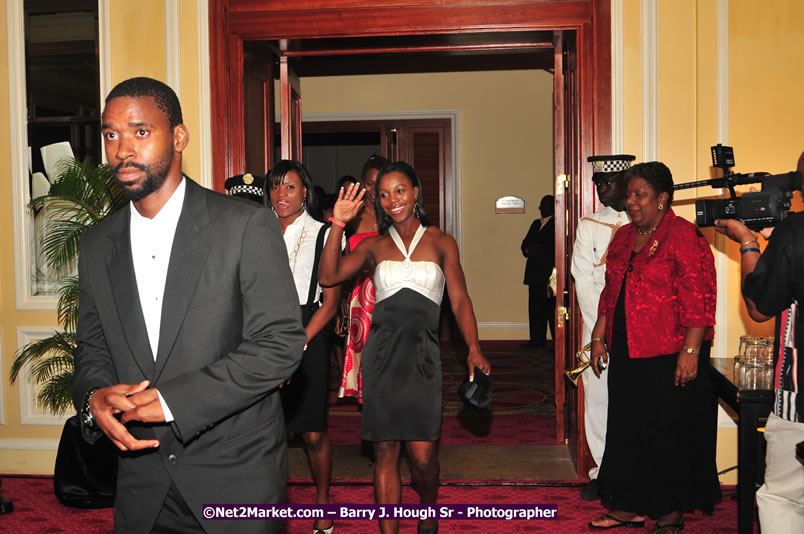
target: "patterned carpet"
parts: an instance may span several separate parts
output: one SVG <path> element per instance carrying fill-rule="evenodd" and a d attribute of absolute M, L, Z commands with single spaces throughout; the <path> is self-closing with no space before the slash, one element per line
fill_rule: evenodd
<path fill-rule="evenodd" d="M 443 399 L 441 444 L 446 445 L 474 444 L 479 445 L 555 445 L 554 355 L 551 349 L 521 349 L 518 341 L 481 342 L 484 354 L 491 364 L 495 392 L 491 414 L 479 414 L 466 409 L 457 396 L 458 387 L 466 378 L 465 349 L 445 344 L 442 349 Z M 359 443 L 360 419 L 359 407 L 354 399 L 336 399 L 337 377 L 333 375 L 330 390 L 329 433 L 333 444 L 346 445 Z"/>
<path fill-rule="evenodd" d="M 573 483 L 520 486 L 442 486 L 439 498 L 439 504 L 520 504 L 525 505 L 554 504 L 558 506 L 557 520 L 528 521 L 520 520 L 459 520 L 441 521 L 439 532 L 444 533 L 467 531 L 488 534 L 524 532 L 567 533 L 588 532 L 587 522 L 604 512 L 599 504 L 580 500 L 578 488 Z M 86 510 L 67 508 L 58 503 L 52 491 L 53 482 L 51 477 L 31 477 L 3 476 L 2 492 L 14 501 L 15 512 L 0 517 L 0 532 L 20 534 L 36 533 L 71 534 L 95 534 L 112 532 L 112 509 Z M 736 505 L 734 500 L 726 499 L 716 507 L 713 515 L 708 517 L 697 514 L 686 516 L 686 532 L 717 534 L 736 532 Z M 332 497 L 334 503 L 369 504 L 373 502 L 372 486 L 360 482 L 354 485 L 333 487 Z M 336 524 L 336 532 L 347 534 L 374 533 L 378 531 L 376 522 L 367 520 L 338 520 Z M 308 485 L 292 485 L 287 492 L 290 503 L 308 503 L 313 501 L 314 489 Z M 283 534 L 310 534 L 312 521 L 288 521 L 283 528 Z M 418 503 L 418 497 L 411 488 L 406 486 L 403 490 L 402 502 L 408 504 Z M 415 532 L 416 522 L 411 519 L 401 522 L 400 532 Z M 653 521 L 648 521 L 645 528 L 634 532 L 644 532 L 653 527 Z"/>

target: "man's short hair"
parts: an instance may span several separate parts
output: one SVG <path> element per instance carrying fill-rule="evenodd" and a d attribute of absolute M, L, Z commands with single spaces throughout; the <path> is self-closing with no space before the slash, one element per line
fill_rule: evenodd
<path fill-rule="evenodd" d="M 183 122 L 181 106 L 178 98 L 174 91 L 167 85 L 157 80 L 145 77 L 135 77 L 121 82 L 114 87 L 105 99 L 107 105 L 113 98 L 126 97 L 137 98 L 150 97 L 154 98 L 159 108 L 166 113 L 171 130 Z"/>

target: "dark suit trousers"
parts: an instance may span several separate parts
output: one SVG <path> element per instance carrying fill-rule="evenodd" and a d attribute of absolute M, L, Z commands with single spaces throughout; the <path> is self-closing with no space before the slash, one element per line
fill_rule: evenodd
<path fill-rule="evenodd" d="M 534 285 L 529 285 L 529 297 L 528 302 L 530 343 L 537 345 L 546 345 L 546 332 L 549 323 L 551 336 L 555 336 L 555 309 L 556 301 L 555 297 L 547 297 L 547 280 L 544 284 Z"/>
<path fill-rule="evenodd" d="M 151 534 L 186 534 L 203 532 L 202 526 L 196 518 L 180 493 L 173 483 L 171 483 L 163 505 L 155 524 L 151 531 Z"/>

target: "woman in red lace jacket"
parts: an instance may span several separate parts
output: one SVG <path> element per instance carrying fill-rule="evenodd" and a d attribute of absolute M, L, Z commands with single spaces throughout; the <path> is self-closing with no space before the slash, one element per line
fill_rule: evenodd
<path fill-rule="evenodd" d="M 598 478 L 599 493 L 609 512 L 589 523 L 590 528 L 643 527 L 646 515 L 656 519 L 655 532 L 667 534 L 684 529 L 683 514 L 699 509 L 709 514 L 720 497 L 715 458 L 717 404 L 708 376 L 710 341 L 713 337 L 716 291 L 714 260 L 708 243 L 695 225 L 675 215 L 672 209 L 673 181 L 669 169 L 660 162 L 638 164 L 626 172 L 627 193 L 626 208 L 632 223 L 620 228 L 608 249 L 606 285 L 599 302 L 599 317 L 592 334 L 592 365 L 597 376 L 604 365 L 609 365 L 608 384 L 610 398 L 605 450 Z"/>

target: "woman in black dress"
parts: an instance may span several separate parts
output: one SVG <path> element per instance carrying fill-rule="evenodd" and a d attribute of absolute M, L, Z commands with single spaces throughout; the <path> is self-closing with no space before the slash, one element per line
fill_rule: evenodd
<path fill-rule="evenodd" d="M 601 361 L 609 365 L 608 379 L 609 403 L 605 450 L 597 481 L 599 492 L 609 512 L 589 523 L 590 528 L 643 527 L 646 515 L 656 519 L 654 531 L 663 534 L 677 533 L 684 528 L 683 514 L 699 509 L 709 514 L 720 496 L 715 459 L 715 444 L 717 413 L 716 398 L 708 375 L 710 341 L 713 336 L 716 290 L 714 260 L 708 243 L 694 224 L 676 216 L 671 208 L 674 184 L 669 169 L 659 161 L 636 165 L 624 173 L 627 186 L 626 209 L 632 222 L 617 231 L 607 251 L 606 285 L 600 298 L 598 319 L 592 333 L 592 368 L 599 378 Z"/>
<path fill-rule="evenodd" d="M 287 431 L 302 434 L 306 453 L 317 491 L 316 504 L 328 504 L 331 473 L 331 446 L 327 431 L 328 389 L 330 364 L 329 351 L 329 324 L 336 311 L 340 295 L 339 287 L 322 289 L 318 284 L 317 270 L 323 245 L 328 229 L 324 224 L 316 220 L 307 212 L 306 207 L 311 204 L 313 188 L 309 172 L 300 162 L 282 159 L 271 168 L 266 179 L 266 200 L 277 216 L 287 249 L 289 260 L 302 310 L 302 317 L 307 335 L 307 342 L 300 366 L 281 391 Z M 332 520 L 319 520 L 314 523 L 314 534 L 331 534 L 334 526 Z"/>
<path fill-rule="evenodd" d="M 440 467 L 436 453 L 441 421 L 442 387 L 438 326 L 441 299 L 446 282 L 453 311 L 469 348 L 467 367 L 472 378 L 476 367 L 488 374 L 491 366 L 480 352 L 476 321 L 468 294 L 455 240 L 428 223 L 422 205 L 421 184 L 413 168 L 402 161 L 384 167 L 377 177 L 375 200 L 381 235 L 365 238 L 349 255 L 341 256 L 338 244 L 344 228 L 360 211 L 364 193 L 357 185 L 341 190 L 333 212 L 333 231 L 325 246 L 321 261 L 321 283 L 326 286 L 341 283 L 367 267 L 373 271 L 376 299 L 371 328 L 363 354 L 364 381 L 361 438 L 374 442 L 376 461 L 374 467 L 375 499 L 378 504 L 398 504 L 401 491 L 398 463 L 402 441 L 406 444 L 414 487 L 419 494 L 421 504 L 435 504 L 438 492 Z M 419 521 L 417 529 L 420 534 L 438 532 L 437 520 Z M 398 520 L 382 520 L 379 527 L 384 534 L 398 532 Z"/>

